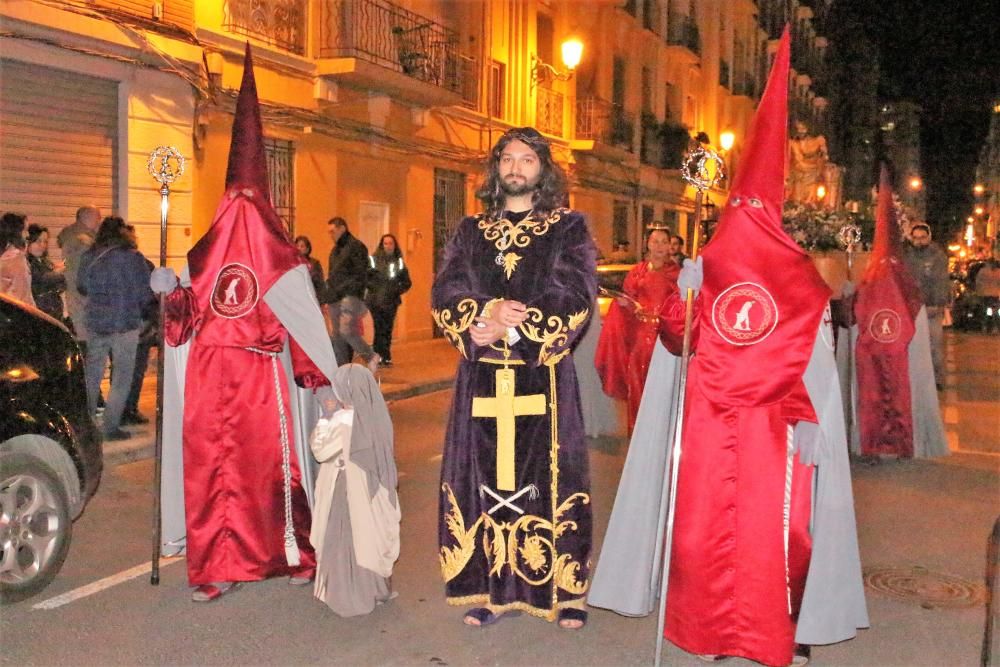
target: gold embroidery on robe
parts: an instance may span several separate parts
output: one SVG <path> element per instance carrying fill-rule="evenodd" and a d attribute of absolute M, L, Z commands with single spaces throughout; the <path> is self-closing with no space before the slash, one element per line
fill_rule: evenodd
<path fill-rule="evenodd" d="M 540 308 L 527 308 L 527 317 L 518 328 L 528 339 L 541 344 L 538 359 L 540 365 L 554 366 L 564 357 L 569 354 L 570 350 L 567 344 L 569 340 L 569 332 L 575 331 L 586 321 L 589 314 L 589 308 L 569 315 L 566 321 L 556 315 L 551 315 L 546 319 Z M 545 329 L 540 326 L 544 319 Z"/>
<path fill-rule="evenodd" d="M 533 237 L 546 235 L 553 224 L 558 223 L 569 210 L 560 208 L 550 213 L 548 217 L 540 220 L 534 219 L 530 214 L 524 219 L 515 223 L 505 218 L 493 221 L 480 214 L 478 222 L 478 228 L 484 231 L 484 236 L 487 241 L 491 241 L 502 255 L 503 269 L 508 280 L 517 268 L 518 263 L 523 257 L 513 252 L 506 252 L 512 248 L 524 248 L 530 245 Z"/>
<path fill-rule="evenodd" d="M 458 322 L 455 321 L 455 314 L 449 309 L 445 308 L 438 310 L 432 309 L 431 313 L 435 322 L 444 334 L 465 358 L 468 358 L 461 335 L 471 326 L 477 314 L 478 306 L 474 299 L 468 298 L 460 301 L 455 308 L 458 313 Z"/>
<path fill-rule="evenodd" d="M 557 509 L 553 521 L 534 515 L 524 514 L 513 522 L 498 522 L 483 512 L 469 528 L 465 528 L 465 521 L 452 490 L 446 482 L 441 488 L 446 495 L 449 507 L 445 515 L 445 525 L 457 544 L 452 547 L 441 547 L 440 560 L 443 576 L 446 582 L 455 578 L 470 561 L 476 549 L 476 535 L 482 525 L 484 529 L 481 546 L 490 568 L 489 576 L 502 576 L 505 568 L 530 585 L 539 586 L 552 582 L 554 586 L 573 595 L 583 595 L 590 583 L 576 578 L 583 566 L 569 554 L 558 554 L 555 541 L 568 530 L 576 530 L 577 524 L 572 520 L 560 521 L 561 517 L 576 504 L 590 504 L 590 495 L 580 492 L 571 495 Z"/>

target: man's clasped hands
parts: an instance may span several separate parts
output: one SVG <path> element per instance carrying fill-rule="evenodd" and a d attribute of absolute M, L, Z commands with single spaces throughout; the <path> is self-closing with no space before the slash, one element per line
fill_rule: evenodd
<path fill-rule="evenodd" d="M 527 317 L 527 308 L 525 304 L 514 300 L 501 300 L 493 305 L 488 317 L 479 316 L 475 319 L 474 324 L 470 329 L 470 337 L 473 343 L 478 346 L 488 346 L 507 336 L 509 328 L 516 327 L 522 323 Z"/>

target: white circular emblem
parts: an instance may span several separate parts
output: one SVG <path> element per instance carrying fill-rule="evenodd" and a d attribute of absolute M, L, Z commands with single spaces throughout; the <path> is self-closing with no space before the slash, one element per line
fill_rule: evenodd
<path fill-rule="evenodd" d="M 221 317 L 231 319 L 242 317 L 254 308 L 259 298 L 259 292 L 257 280 L 251 269 L 239 263 L 232 263 L 223 267 L 219 272 L 211 295 L 210 302 L 213 311 Z"/>
<path fill-rule="evenodd" d="M 901 318 L 893 309 L 880 309 L 873 314 L 869 326 L 869 333 L 875 340 L 881 343 L 887 344 L 895 342 L 899 338 L 901 331 Z"/>
<path fill-rule="evenodd" d="M 775 301 L 768 291 L 756 283 L 745 282 L 733 285 L 721 292 L 715 300 L 712 307 L 712 321 L 715 329 L 723 339 L 734 345 L 741 346 L 753 345 L 762 341 L 773 331 L 778 322 L 778 311 Z"/>

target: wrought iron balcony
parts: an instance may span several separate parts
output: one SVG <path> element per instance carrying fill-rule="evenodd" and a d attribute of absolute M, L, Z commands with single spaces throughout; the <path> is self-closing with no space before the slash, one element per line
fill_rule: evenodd
<path fill-rule="evenodd" d="M 561 137 L 563 133 L 564 103 L 564 97 L 562 93 L 539 85 L 537 89 L 536 129 L 544 133 Z"/>
<path fill-rule="evenodd" d="M 307 0 L 224 0 L 224 28 L 233 33 L 250 36 L 301 56 L 305 53 L 307 4 Z"/>
<path fill-rule="evenodd" d="M 671 12 L 668 15 L 667 43 L 670 45 L 676 45 L 685 47 L 695 54 L 700 56 L 700 36 L 697 23 L 693 17 L 677 13 Z"/>
<path fill-rule="evenodd" d="M 634 151 L 633 137 L 635 125 L 633 115 L 627 113 L 621 106 L 595 96 L 590 96 L 577 99 L 576 139 L 592 140 L 629 151 Z"/>
<path fill-rule="evenodd" d="M 320 37 L 318 52 L 319 58 L 356 58 L 431 84 L 463 96 L 469 95 L 469 85 L 465 80 L 476 73 L 466 71 L 470 64 L 474 66 L 476 62 L 459 57 L 458 33 L 426 17 L 384 0 L 320 0 Z"/>

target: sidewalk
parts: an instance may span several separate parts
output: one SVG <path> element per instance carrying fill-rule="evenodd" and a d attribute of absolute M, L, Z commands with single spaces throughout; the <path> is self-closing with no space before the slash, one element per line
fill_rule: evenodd
<path fill-rule="evenodd" d="M 377 375 L 386 401 L 391 402 L 450 388 L 454 379 L 459 354 L 444 338 L 393 344 L 394 367 L 380 369 Z M 104 443 L 104 466 L 109 467 L 153 457 L 155 443 L 156 366 L 153 358 L 146 376 L 140 398 L 140 412 L 150 419 L 150 423 L 143 426 L 128 426 L 124 428 L 134 435 L 128 440 Z M 108 388 L 105 383 L 104 391 L 106 396 Z"/>

